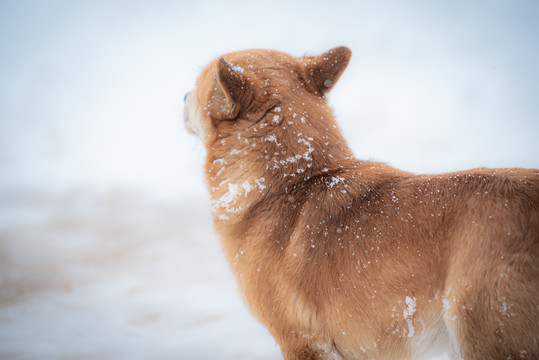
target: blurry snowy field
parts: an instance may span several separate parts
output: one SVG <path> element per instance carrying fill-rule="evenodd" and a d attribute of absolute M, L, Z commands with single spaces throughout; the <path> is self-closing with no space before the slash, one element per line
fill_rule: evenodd
<path fill-rule="evenodd" d="M 91 194 L 86 191 L 53 196 L 40 194 L 4 195 L 0 210 L 1 222 L 0 238 L 1 242 L 0 265 L 2 290 L 0 294 L 0 359 L 279 359 L 278 350 L 265 330 L 251 318 L 236 294 L 234 281 L 220 252 L 220 246 L 210 227 L 208 205 L 194 200 L 186 204 L 164 204 L 134 193 Z"/>
<path fill-rule="evenodd" d="M 477 167 L 539 167 L 539 25 L 536 20 L 539 4 L 534 1 L 369 1 L 273 1 L 4 1 L 0 2 L 0 256 L 0 359 L 281 359 L 279 350 L 264 328 L 253 319 L 237 295 L 235 285 L 211 225 L 210 206 L 203 179 L 204 148 L 183 130 L 182 96 L 191 89 L 201 69 L 218 54 L 246 48 L 272 48 L 298 55 L 315 54 L 342 44 L 353 49 L 351 64 L 329 97 L 342 130 L 358 158 L 380 160 L 408 171 L 434 173 Z"/>

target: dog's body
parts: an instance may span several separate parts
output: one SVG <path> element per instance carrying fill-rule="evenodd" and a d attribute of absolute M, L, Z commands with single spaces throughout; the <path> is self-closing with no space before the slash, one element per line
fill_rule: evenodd
<path fill-rule="evenodd" d="M 277 340 L 285 359 L 416 359 L 439 350 L 464 359 L 539 358 L 539 171 L 516 169 L 493 170 L 483 169 L 433 176 L 418 176 L 397 170 L 383 164 L 356 160 L 338 130 L 324 95 L 338 79 L 348 63 L 351 52 L 346 48 L 336 48 L 318 57 L 297 58 L 275 51 L 253 50 L 230 54 L 211 63 L 199 78 L 196 91 L 189 94 L 186 103 L 186 125 L 204 139 L 207 151 L 207 179 L 215 209 L 215 224 L 242 294 L 253 312 Z"/>

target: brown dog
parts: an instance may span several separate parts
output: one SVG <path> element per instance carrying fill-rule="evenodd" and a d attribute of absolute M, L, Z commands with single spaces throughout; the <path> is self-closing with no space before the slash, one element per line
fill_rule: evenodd
<path fill-rule="evenodd" d="M 277 340 L 285 359 L 415 359 L 442 352 L 466 359 L 539 359 L 539 171 L 517 169 L 477 170 L 430 176 L 418 176 L 392 168 L 382 163 L 356 160 L 339 131 L 325 97 L 347 66 L 352 52 L 348 48 L 340 47 L 316 57 L 295 57 L 275 51 L 251 50 L 228 54 L 213 61 L 199 77 L 196 89 L 186 96 L 186 127 L 203 139 L 207 152 L 207 181 L 214 204 L 215 224 L 241 292 L 252 311 Z"/>

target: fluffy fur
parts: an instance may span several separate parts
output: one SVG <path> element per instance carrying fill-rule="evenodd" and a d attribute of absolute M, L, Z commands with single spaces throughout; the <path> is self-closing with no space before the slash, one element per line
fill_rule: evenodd
<path fill-rule="evenodd" d="M 539 171 L 519 169 L 481 169 L 437 175 L 414 175 L 377 162 L 363 161 L 354 158 L 337 126 L 325 96 L 348 65 L 351 53 L 347 47 L 338 47 L 319 56 L 295 57 L 277 51 L 249 50 L 227 54 L 211 62 L 198 79 L 197 88 L 186 97 L 186 127 L 201 136 L 207 151 L 206 176 L 214 206 L 215 226 L 243 297 L 252 311 L 277 340 L 285 359 L 415 359 L 437 351 L 447 351 L 453 358 L 474 359 L 538 359 L 539 352 Z"/>

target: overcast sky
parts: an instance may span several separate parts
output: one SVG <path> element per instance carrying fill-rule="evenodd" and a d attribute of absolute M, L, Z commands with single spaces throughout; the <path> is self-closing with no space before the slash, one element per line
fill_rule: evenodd
<path fill-rule="evenodd" d="M 206 1 L 1 1 L 0 6 L 0 189 L 60 191 L 76 189 L 136 189 L 155 195 L 174 198 L 205 193 L 202 170 L 205 150 L 197 140 L 183 131 L 182 96 L 191 89 L 201 69 L 218 54 L 248 48 L 272 48 L 298 55 L 315 54 L 341 44 L 351 47 L 354 59 L 329 98 L 345 136 L 358 157 L 379 160 L 412 172 L 441 172 L 480 166 L 499 167 L 539 167 L 539 41 L 539 1 L 305 1 Z"/>

